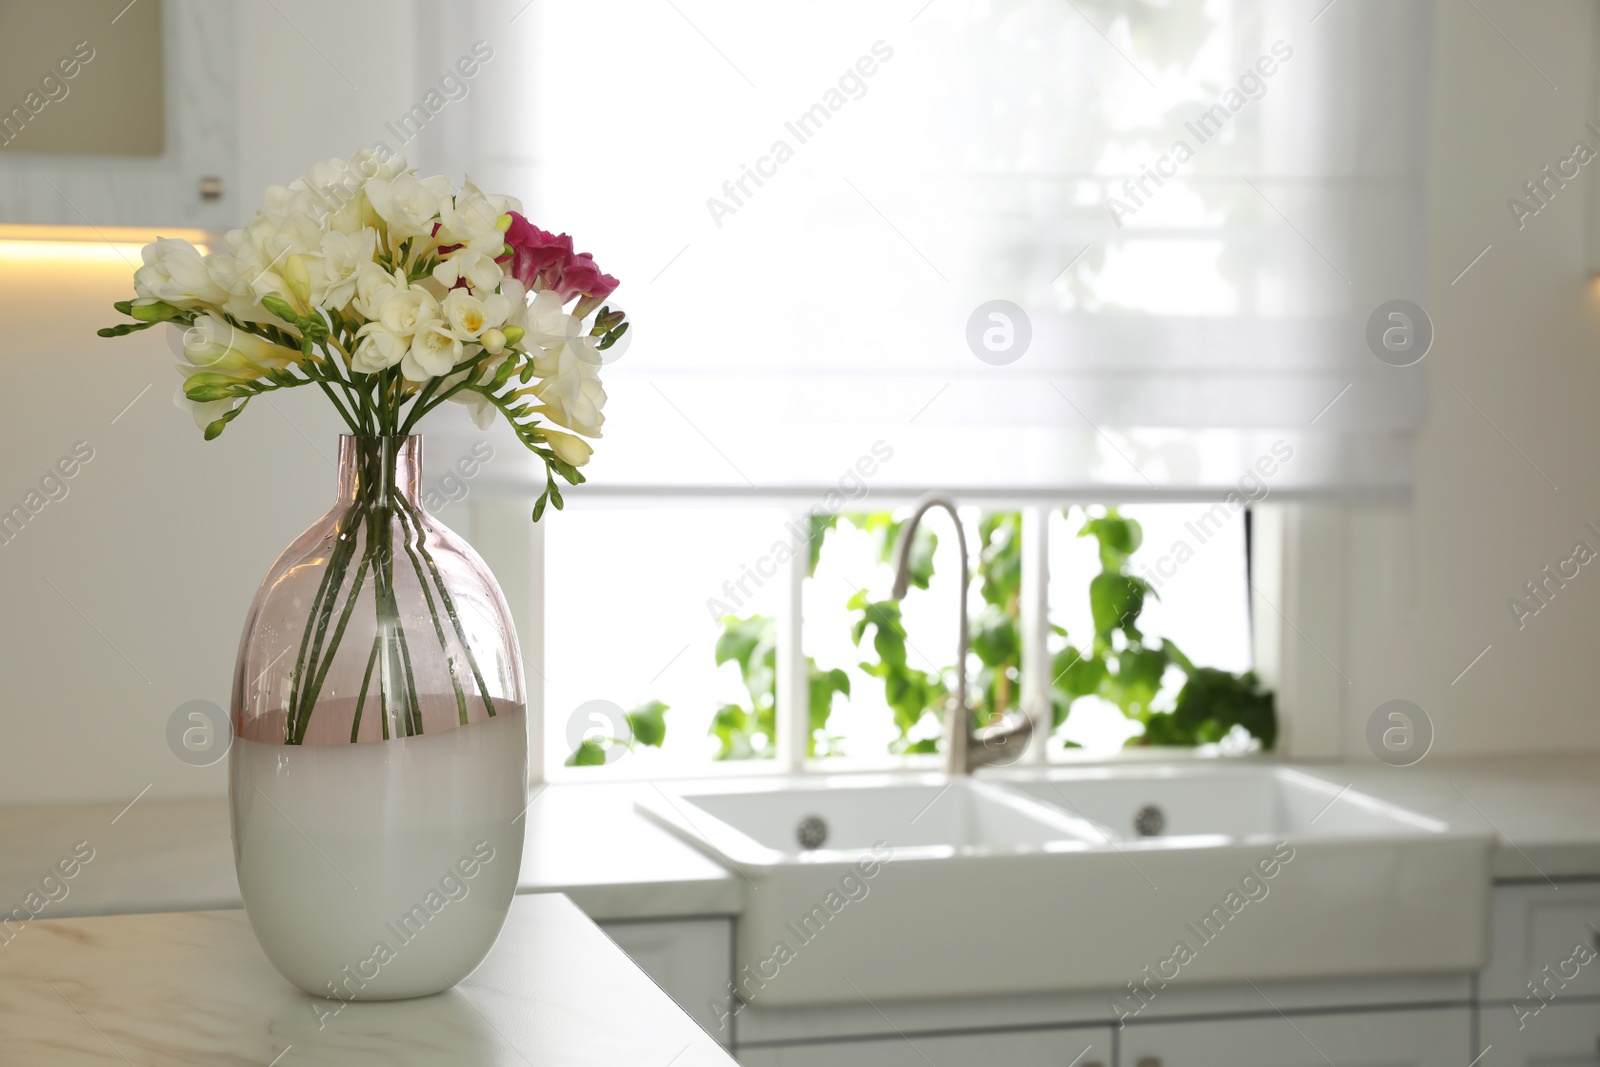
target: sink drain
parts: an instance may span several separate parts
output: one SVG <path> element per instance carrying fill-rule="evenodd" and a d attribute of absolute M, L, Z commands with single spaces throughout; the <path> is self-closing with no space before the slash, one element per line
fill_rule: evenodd
<path fill-rule="evenodd" d="M 829 829 L 827 824 L 821 817 L 814 815 L 807 815 L 796 825 L 795 838 L 803 850 L 812 850 L 820 848 L 827 840 Z"/>
<path fill-rule="evenodd" d="M 1133 822 L 1134 828 L 1137 834 L 1142 837 L 1150 837 L 1159 836 L 1165 828 L 1165 816 L 1163 810 L 1158 806 L 1151 804 L 1142 807 L 1136 812 Z"/>

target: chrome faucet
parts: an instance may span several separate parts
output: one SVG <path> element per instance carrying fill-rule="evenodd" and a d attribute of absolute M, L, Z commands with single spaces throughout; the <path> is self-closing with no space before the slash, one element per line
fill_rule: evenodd
<path fill-rule="evenodd" d="M 967 703 L 966 667 L 970 644 L 968 608 L 970 577 L 967 545 L 962 524 L 953 501 L 936 493 L 921 499 L 901 530 L 896 576 L 891 596 L 897 600 L 904 599 L 910 584 L 910 555 L 915 533 L 925 513 L 936 506 L 950 513 L 955 526 L 960 557 L 960 611 L 954 693 L 945 721 L 945 771 L 951 775 L 965 775 L 978 766 L 1015 763 L 1027 746 L 1033 730 L 1033 720 L 1026 714 L 1017 715 L 1014 720 L 975 731 L 970 726 L 971 713 Z"/>

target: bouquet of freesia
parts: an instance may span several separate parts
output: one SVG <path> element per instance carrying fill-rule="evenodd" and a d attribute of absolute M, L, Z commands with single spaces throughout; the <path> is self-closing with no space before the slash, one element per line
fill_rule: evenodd
<path fill-rule="evenodd" d="M 574 253 L 571 237 L 547 233 L 527 220 L 515 198 L 485 193 L 469 180 L 458 190 L 444 177 L 421 177 L 400 158 L 368 152 L 314 166 L 310 175 L 268 190 L 266 204 L 244 228 L 227 233 L 223 250 L 204 255 L 186 240 L 159 239 L 144 248 L 134 283 L 137 298 L 114 306 L 136 321 L 100 330 L 113 337 L 167 322 L 184 329 L 181 402 L 192 409 L 207 441 L 220 435 L 256 395 L 314 384 L 329 398 L 354 435 L 405 438 L 423 416 L 448 400 L 466 405 L 481 428 L 501 414 L 546 467 L 546 486 L 532 512 L 537 521 L 548 503 L 563 506 L 556 478 L 578 485 L 592 449 L 581 437 L 600 438 L 605 394 L 597 377 L 603 355 L 629 329 L 623 313 L 604 304 L 619 282 L 602 272 L 588 253 Z"/>
<path fill-rule="evenodd" d="M 365 707 L 375 695 L 382 739 L 431 732 L 448 721 L 467 726 L 471 707 L 521 706 L 522 684 L 502 596 L 478 556 L 422 510 L 414 495 L 419 453 L 409 438 L 421 418 L 448 400 L 465 404 L 483 429 L 502 414 L 525 446 L 544 461 L 546 485 L 532 512 L 537 522 L 548 503 L 563 507 L 557 477 L 576 485 L 604 421 L 598 368 L 629 325 L 605 300 L 618 285 L 566 236 L 547 233 L 524 218 L 517 200 L 407 170 L 403 160 L 366 152 L 315 166 L 308 176 L 268 191 L 266 204 L 244 228 L 227 233 L 222 249 L 204 255 L 187 241 L 160 239 L 145 247 L 134 281 L 137 298 L 114 305 L 133 321 L 99 331 L 113 337 L 165 323 L 183 331 L 180 403 L 191 408 L 207 440 L 218 437 L 256 396 L 309 385 L 320 388 L 351 430 L 341 449 L 340 504 L 285 551 L 256 596 L 236 672 L 235 710 L 243 737 L 272 736 L 289 745 L 360 739 Z M 343 709 L 312 717 L 325 692 Z"/>

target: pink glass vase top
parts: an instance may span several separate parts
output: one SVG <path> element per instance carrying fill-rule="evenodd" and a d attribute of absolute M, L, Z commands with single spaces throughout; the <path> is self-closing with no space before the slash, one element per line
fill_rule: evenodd
<path fill-rule="evenodd" d="M 465 542 L 431 517 L 420 503 L 421 439 L 342 436 L 340 440 L 338 500 L 334 508 L 292 543 L 265 577 L 246 622 L 235 678 L 233 713 L 237 737 L 294 744 L 328 744 L 385 740 L 468 725 L 526 704 L 514 628 L 505 600 L 487 566 Z"/>
<path fill-rule="evenodd" d="M 340 441 L 338 496 L 333 508 L 290 545 L 266 574 L 247 617 L 236 666 L 230 777 L 236 864 L 246 909 L 265 952 L 283 975 L 306 991 L 340 999 L 391 999 L 437 992 L 463 979 L 487 955 L 508 910 L 520 866 L 527 773 L 525 691 L 515 630 L 505 600 L 490 570 L 469 545 L 427 514 L 420 501 L 421 438 L 345 436 Z"/>

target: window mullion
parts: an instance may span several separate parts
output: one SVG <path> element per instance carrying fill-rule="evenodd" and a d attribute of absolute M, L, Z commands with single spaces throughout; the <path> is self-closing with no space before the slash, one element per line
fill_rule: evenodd
<path fill-rule="evenodd" d="M 809 746 L 809 681 L 803 645 L 803 590 L 808 568 L 810 546 L 802 540 L 787 565 L 785 591 L 777 623 L 775 715 L 777 769 L 782 773 L 799 773 L 804 770 Z M 793 510 L 791 528 L 809 529 L 809 511 Z"/>
<path fill-rule="evenodd" d="M 1047 741 L 1052 721 L 1049 696 L 1052 683 L 1048 650 L 1048 524 L 1050 508 L 1031 505 L 1022 509 L 1022 562 L 1019 627 L 1021 632 L 1021 706 L 1034 720 L 1034 736 L 1023 758 L 1023 762 L 1040 763 L 1045 762 Z"/>

